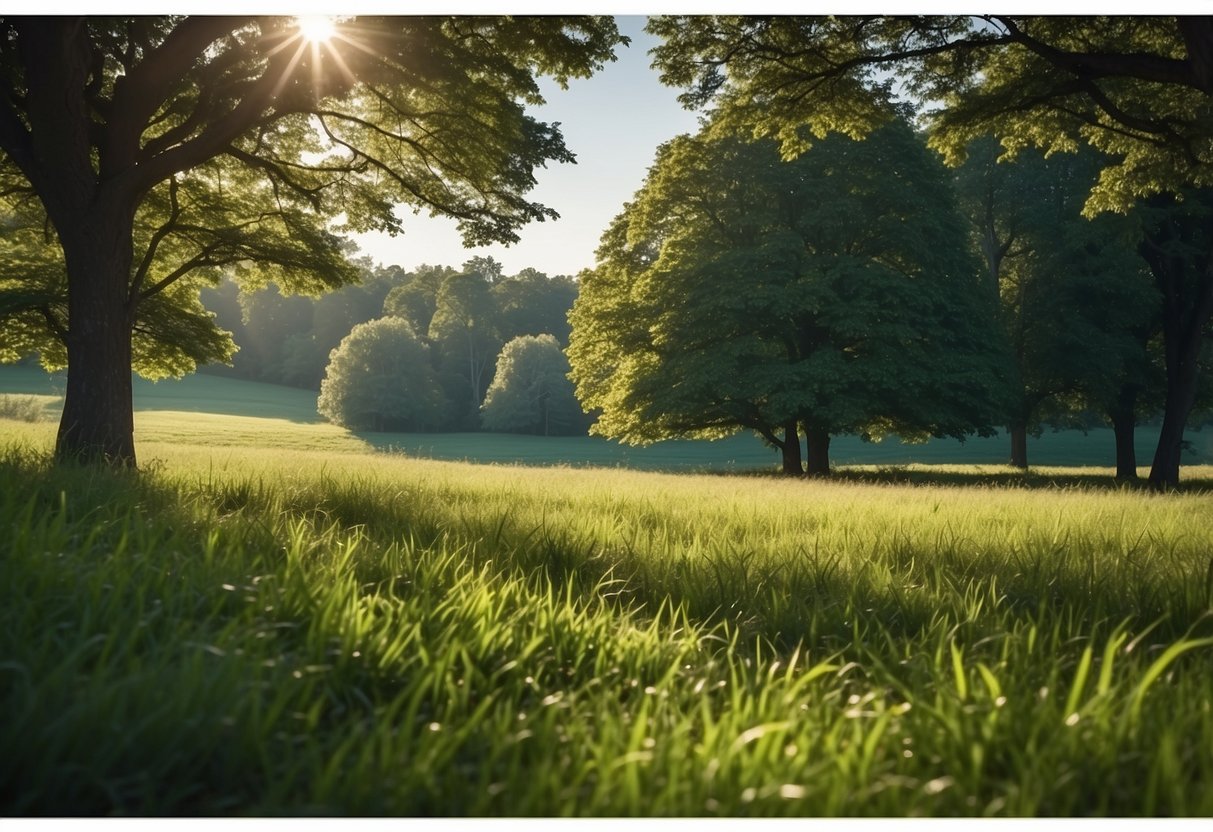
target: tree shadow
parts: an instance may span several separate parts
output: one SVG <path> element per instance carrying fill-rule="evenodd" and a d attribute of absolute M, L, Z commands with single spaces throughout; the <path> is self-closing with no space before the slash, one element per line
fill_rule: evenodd
<path fill-rule="evenodd" d="M 805 483 L 849 483 L 867 485 L 883 485 L 968 488 L 998 488 L 1040 490 L 1072 490 L 1154 492 L 1143 468 L 1136 480 L 1118 479 L 1108 470 L 1098 469 L 1051 467 L 1031 468 L 1025 471 L 1007 466 L 900 465 L 896 466 L 837 466 L 827 478 L 802 478 Z M 1213 466 L 1198 466 L 1195 472 L 1182 473 L 1178 488 L 1170 490 L 1180 493 L 1204 493 L 1213 490 Z M 786 479 L 781 473 L 764 470 L 750 470 L 736 475 L 777 480 Z M 729 475 L 728 472 L 702 471 L 709 474 Z"/>

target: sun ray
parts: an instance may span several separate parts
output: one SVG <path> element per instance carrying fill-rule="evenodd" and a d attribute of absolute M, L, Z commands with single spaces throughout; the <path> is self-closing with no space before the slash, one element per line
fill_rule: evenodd
<path fill-rule="evenodd" d="M 343 79 L 352 84 L 356 80 L 354 75 L 345 61 L 340 54 L 338 50 L 334 48 L 330 48 L 329 53 L 342 75 Z M 344 37 L 338 36 L 340 40 L 353 43 Z"/>
<path fill-rule="evenodd" d="M 301 41 L 295 52 L 271 93 L 272 97 L 277 97 L 285 87 L 294 71 L 295 67 L 299 64 L 304 51 L 304 45 Z"/>

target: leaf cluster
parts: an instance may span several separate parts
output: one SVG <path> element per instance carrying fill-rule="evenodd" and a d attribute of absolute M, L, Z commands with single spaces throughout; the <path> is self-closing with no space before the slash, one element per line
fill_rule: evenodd
<path fill-rule="evenodd" d="M 684 89 L 681 99 L 688 108 L 714 106 L 723 127 L 753 135 L 777 137 L 786 156 L 801 152 L 830 131 L 860 136 L 891 117 L 896 97 L 915 102 L 932 128 L 932 144 L 957 164 L 972 141 L 986 134 L 997 136 L 1009 157 L 1030 145 L 1049 153 L 1090 144 L 1111 156 L 1087 205 L 1087 211 L 1124 210 L 1141 196 L 1208 182 L 1213 173 L 1213 79 L 1208 48 L 1213 27 L 1206 18 L 1138 17 L 1034 17 L 991 15 L 987 16 L 673 16 L 652 18 L 647 29 L 664 40 L 653 52 L 664 82 Z"/>

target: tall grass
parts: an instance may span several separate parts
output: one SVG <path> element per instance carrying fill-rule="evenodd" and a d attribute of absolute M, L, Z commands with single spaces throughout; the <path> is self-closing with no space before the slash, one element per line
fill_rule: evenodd
<path fill-rule="evenodd" d="M 45 397 L 26 395 L 0 394 L 0 420 L 10 420 L 31 423 L 43 421 L 45 414 Z"/>
<path fill-rule="evenodd" d="M 164 462 L 139 475 L 54 468 L 28 443 L 0 461 L 0 680 L 0 794 L 7 814 L 848 815 L 1207 815 L 1213 812 L 1213 542 L 1206 491 L 1167 496 L 1080 487 L 1041 489 L 801 482 L 593 470 L 486 467 L 346 454 L 150 447 Z"/>

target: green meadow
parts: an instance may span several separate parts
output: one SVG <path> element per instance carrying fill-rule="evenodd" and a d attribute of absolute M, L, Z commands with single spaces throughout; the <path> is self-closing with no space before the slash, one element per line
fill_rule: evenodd
<path fill-rule="evenodd" d="M 352 433 L 324 422 L 316 411 L 316 392 L 197 373 L 184 379 L 153 382 L 135 378 L 135 418 L 139 445 L 152 442 L 327 450 L 380 451 L 416 457 L 487 463 L 621 467 L 639 470 L 745 472 L 777 470 L 778 454 L 752 435 L 740 435 L 712 442 L 671 440 L 635 448 L 598 437 L 544 437 L 482 433 L 428 434 Z M 830 457 L 841 466 L 983 465 L 1000 467 L 1009 458 L 1009 440 L 1004 436 L 905 444 L 892 437 L 876 444 L 853 437 L 834 437 Z M 1032 465 L 1111 468 L 1115 456 L 1112 431 L 1098 427 L 1089 431 L 1048 431 L 1028 441 Z M 0 394 L 37 395 L 45 401 L 47 420 L 55 420 L 62 402 L 63 380 L 33 367 L 0 367 Z M 1189 431 L 1185 465 L 1213 465 L 1213 430 Z M 1143 477 L 1147 473 L 1157 438 L 1156 427 L 1139 427 L 1135 448 Z"/>
<path fill-rule="evenodd" d="M 1180 493 L 1157 494 L 1113 484 L 1109 469 L 1045 455 L 1050 439 L 1078 449 L 1081 435 L 1045 434 L 1033 453 L 1052 464 L 1025 475 L 961 458 L 859 459 L 831 482 L 759 476 L 776 462 L 718 446 L 680 447 L 692 464 L 658 463 L 681 473 L 633 470 L 637 457 L 573 457 L 576 447 L 518 437 L 358 436 L 317 421 L 300 392 L 198 376 L 196 393 L 164 383 L 137 387 L 136 432 L 142 467 L 137 474 L 50 465 L 55 422 L 0 421 L 0 749 L 0 803 L 6 815 L 107 815 L 1206 816 L 1213 813 L 1213 466 L 1188 466 Z M 543 467 L 421 458 L 463 444 L 462 460 L 521 455 Z M 55 390 L 36 388 L 12 369 L 0 375 L 0 392 L 42 394 L 53 411 Z"/>

